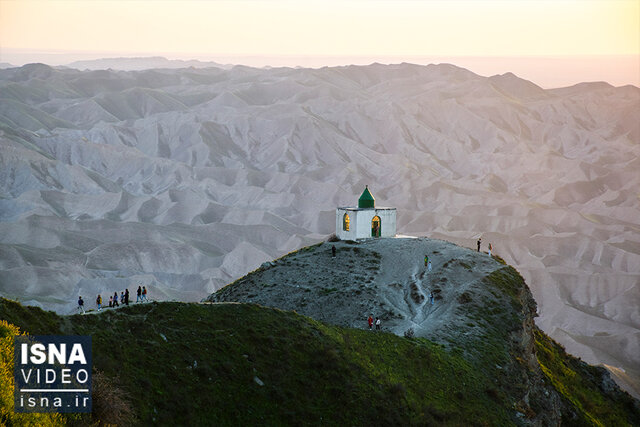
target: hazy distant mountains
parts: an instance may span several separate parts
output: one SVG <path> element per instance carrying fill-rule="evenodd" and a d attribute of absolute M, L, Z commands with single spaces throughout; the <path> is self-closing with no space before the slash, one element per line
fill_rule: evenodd
<path fill-rule="evenodd" d="M 3 295 L 68 313 L 80 293 L 90 302 L 98 295 L 146 284 L 155 298 L 197 300 L 268 260 L 333 233 L 335 207 L 354 204 L 367 183 L 380 204 L 398 207 L 398 232 L 441 238 L 472 247 L 479 236 L 525 276 L 539 305 L 541 328 L 587 361 L 626 369 L 616 374 L 632 382 L 640 378 L 640 91 L 634 86 L 613 87 L 605 83 L 588 83 L 547 91 L 510 73 L 486 78 L 451 65 L 379 65 L 310 69 L 256 69 L 247 67 L 135 71 L 54 69 L 40 63 L 0 71 L 0 289 Z"/>
<path fill-rule="evenodd" d="M 72 68 L 80 70 L 108 70 L 137 71 L 155 69 L 208 68 L 213 67 L 227 69 L 231 68 L 231 65 L 226 65 L 210 61 L 188 60 L 172 60 L 159 56 L 154 57 L 128 57 L 106 58 L 86 60 L 79 60 L 65 65 L 54 67 L 57 69 Z M 9 63 L 0 62 L 0 69 L 15 68 L 16 66 Z"/>
<path fill-rule="evenodd" d="M 164 57 L 136 57 L 130 58 L 126 57 L 124 58 L 105 58 L 101 59 L 76 61 L 67 65 L 67 67 L 83 70 L 102 70 L 111 69 L 116 70 L 135 71 L 152 69 L 157 68 L 161 69 L 198 68 L 207 68 L 211 67 L 224 68 L 231 68 L 231 66 L 221 64 L 211 61 L 187 60 L 170 60 Z"/>

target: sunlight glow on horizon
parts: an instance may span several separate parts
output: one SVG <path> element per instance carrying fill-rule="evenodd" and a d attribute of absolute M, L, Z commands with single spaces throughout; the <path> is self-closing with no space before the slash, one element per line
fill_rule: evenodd
<path fill-rule="evenodd" d="M 274 0 L 252 1 L 89 1 L 30 0 L 12 1 L 0 0 L 0 46 L 8 48 L 52 50 L 173 52 L 254 55 L 488 55 L 567 55 L 640 54 L 640 2 L 636 0 L 538 1 L 355 1 L 292 1 Z"/>
<path fill-rule="evenodd" d="M 187 58 L 259 56 L 264 57 L 404 57 L 467 56 L 497 57 L 619 55 L 640 56 L 640 0 L 497 0 L 487 1 L 465 0 L 399 0 L 330 0 L 156 1 L 0 0 L 0 62 L 7 62 L 13 51 L 41 53 L 72 52 L 83 54 L 102 52 L 110 56 L 157 55 Z M 627 70 L 627 74 L 640 74 L 640 70 Z"/>

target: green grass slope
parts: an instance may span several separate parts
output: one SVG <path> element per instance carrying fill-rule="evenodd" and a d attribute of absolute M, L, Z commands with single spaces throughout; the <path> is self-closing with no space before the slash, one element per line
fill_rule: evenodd
<path fill-rule="evenodd" d="M 440 346 L 421 339 L 410 340 L 390 334 L 328 326 L 294 313 L 245 304 L 198 304 L 164 303 L 140 305 L 93 315 L 73 316 L 62 319 L 52 313 L 3 300 L 0 304 L 0 317 L 34 334 L 56 333 L 92 335 L 94 367 L 117 381 L 135 407 L 139 423 L 213 424 L 218 425 L 243 424 L 418 425 L 431 424 L 468 425 L 509 425 L 511 421 L 508 408 L 498 405 L 485 391 L 486 379 L 459 355 L 449 354 Z"/>
<path fill-rule="evenodd" d="M 640 425 L 640 414 L 639 401 L 635 401 L 617 387 L 605 369 L 588 365 L 576 358 L 566 353 L 563 347 L 539 330 L 536 330 L 536 345 L 538 360 L 543 371 L 556 390 L 575 408 L 577 413 L 575 420 L 563 420 L 566 425 L 586 425 L 605 426 Z"/>
<path fill-rule="evenodd" d="M 94 367 L 117 385 L 135 409 L 137 424 L 221 425 L 520 425 L 506 390 L 494 390 L 488 370 L 479 369 L 458 351 L 449 351 L 424 339 L 409 339 L 389 334 L 327 325 L 297 314 L 250 304 L 209 304 L 153 303 L 106 311 L 95 315 L 60 317 L 54 313 L 0 299 L 0 318 L 32 334 L 76 334 L 92 336 Z M 614 419 L 617 425 L 638 425 L 640 418 L 637 407 L 628 396 L 621 394 L 614 397 L 618 403 L 580 417 L 567 417 L 568 422 L 607 426 Z M 588 391 L 566 399 L 574 405 L 589 409 L 598 403 L 604 393 L 594 376 L 581 379 L 581 388 Z M 551 373 L 568 361 L 563 354 L 544 361 Z M 584 375 L 578 368 L 574 375 Z M 539 338 L 550 340 L 540 333 Z"/>

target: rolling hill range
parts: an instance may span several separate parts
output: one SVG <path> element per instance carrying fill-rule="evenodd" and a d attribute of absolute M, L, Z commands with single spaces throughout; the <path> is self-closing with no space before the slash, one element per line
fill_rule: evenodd
<path fill-rule="evenodd" d="M 336 206 L 353 205 L 367 183 L 380 204 L 398 208 L 398 232 L 448 240 L 471 248 L 479 236 L 525 277 L 539 306 L 538 326 L 589 363 L 605 363 L 629 390 L 640 391 L 640 126 L 640 89 L 591 82 L 547 91 L 510 73 L 485 78 L 451 65 L 375 65 L 310 69 L 256 69 L 247 67 L 132 71 L 54 69 L 40 63 L 0 70 L 0 291 L 6 296 L 69 314 L 80 293 L 90 302 L 98 295 L 146 284 L 153 299 L 197 300 L 255 268 L 294 249 L 322 240 L 333 231 Z"/>

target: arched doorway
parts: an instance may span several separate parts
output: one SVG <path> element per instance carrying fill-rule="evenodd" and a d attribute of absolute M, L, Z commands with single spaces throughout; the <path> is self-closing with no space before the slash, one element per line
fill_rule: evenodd
<path fill-rule="evenodd" d="M 380 237 L 381 233 L 381 222 L 380 217 L 376 215 L 372 220 L 371 225 L 371 236 L 374 237 Z"/>
<path fill-rule="evenodd" d="M 348 214 L 346 212 L 343 217 L 343 230 L 345 231 L 349 231 L 350 229 L 350 219 Z"/>

